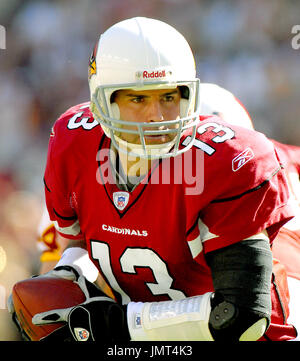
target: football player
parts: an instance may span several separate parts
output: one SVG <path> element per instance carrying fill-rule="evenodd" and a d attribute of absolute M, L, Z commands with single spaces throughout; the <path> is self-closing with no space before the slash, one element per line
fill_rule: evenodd
<path fill-rule="evenodd" d="M 113 291 L 115 299 L 105 297 L 101 291 L 93 292 L 85 303 L 69 309 L 52 310 L 33 316 L 33 323 L 40 325 L 64 321 L 75 340 L 123 341 L 154 340 L 290 340 L 296 337 L 295 327 L 287 323 L 280 278 L 272 273 L 272 254 L 270 246 L 280 228 L 294 216 L 288 204 L 289 195 L 285 176 L 272 142 L 260 133 L 230 124 L 216 116 L 200 116 L 200 82 L 195 75 L 195 62 L 190 48 L 184 37 L 172 27 L 160 21 L 146 18 L 133 18 L 117 23 L 102 34 L 90 58 L 89 79 L 91 102 L 77 105 L 66 111 L 56 122 L 51 133 L 44 180 L 47 208 L 58 232 L 71 240 L 51 275 L 76 280 L 83 276 L 92 281 L 95 277 L 87 267 L 87 254 Z"/>
<path fill-rule="evenodd" d="M 291 198 L 290 199 L 294 209 L 295 217 L 281 228 L 277 236 L 272 243 L 272 252 L 275 259 L 273 272 L 278 269 L 281 270 L 278 263 L 278 259 L 284 267 L 288 277 L 287 279 L 289 287 L 286 291 L 290 296 L 289 308 L 286 304 L 287 315 L 297 329 L 300 329 L 298 306 L 299 302 L 300 278 L 300 184 L 299 180 L 300 166 L 299 162 L 300 156 L 300 148 L 296 146 L 288 145 L 272 140 L 276 147 L 284 166 L 290 189 Z M 200 83 L 201 93 L 201 114 L 217 115 L 232 124 L 239 125 L 250 129 L 254 129 L 253 123 L 249 114 L 239 100 L 229 91 L 215 84 L 207 83 Z M 41 273 L 45 273 L 54 267 L 60 258 L 63 250 L 66 248 L 68 240 L 60 235 L 56 230 L 54 224 L 50 221 L 47 209 L 45 207 L 38 230 L 39 235 L 38 240 L 38 247 L 40 251 Z M 97 283 L 102 290 L 111 297 L 113 297 L 110 287 L 106 283 L 103 278 L 98 274 Z"/>

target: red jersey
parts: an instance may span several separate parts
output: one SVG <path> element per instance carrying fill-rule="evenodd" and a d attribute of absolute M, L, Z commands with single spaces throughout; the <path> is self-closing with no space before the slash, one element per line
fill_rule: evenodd
<path fill-rule="evenodd" d="M 111 141 L 104 133 L 101 127 L 93 118 L 87 102 L 70 109 L 59 118 L 55 124 L 51 135 L 45 176 L 46 200 L 50 216 L 63 236 L 76 239 L 85 238 L 90 257 L 114 291 L 120 295 L 123 304 L 133 301 L 156 301 L 182 298 L 201 294 L 213 290 L 211 272 L 205 261 L 205 253 L 241 241 L 266 229 L 271 240 L 275 237 L 281 226 L 292 217 L 287 205 L 288 195 L 285 178 L 272 143 L 260 133 L 227 124 L 218 117 L 202 117 L 197 130 L 196 140 L 192 148 L 180 156 L 155 161 L 150 171 L 131 192 L 120 190 L 116 184 L 110 154 Z M 292 338 L 295 332 L 280 319 L 280 331 L 276 339 Z M 191 134 L 185 134 L 182 138 L 181 146 L 188 144 Z"/>

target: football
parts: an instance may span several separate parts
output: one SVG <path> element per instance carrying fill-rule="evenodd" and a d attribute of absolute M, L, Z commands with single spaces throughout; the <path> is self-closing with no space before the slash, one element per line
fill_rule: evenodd
<path fill-rule="evenodd" d="M 14 285 L 12 292 L 12 298 L 16 314 L 21 326 L 28 336 L 33 341 L 38 341 L 51 333 L 57 329 L 62 327 L 63 323 L 48 325 L 37 326 L 32 323 L 32 318 L 35 314 L 53 309 L 65 308 L 77 305 L 85 301 L 86 299 L 84 294 L 78 285 L 72 281 L 60 278 L 48 277 L 36 277 L 20 281 Z"/>

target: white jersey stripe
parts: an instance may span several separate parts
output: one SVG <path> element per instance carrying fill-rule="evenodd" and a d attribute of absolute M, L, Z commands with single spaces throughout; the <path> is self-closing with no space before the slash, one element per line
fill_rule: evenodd
<path fill-rule="evenodd" d="M 188 245 L 190 249 L 193 259 L 197 257 L 202 251 L 203 250 L 203 246 L 201 241 L 200 234 L 197 238 L 191 241 L 188 241 Z"/>
<path fill-rule="evenodd" d="M 72 224 L 71 226 L 65 227 L 61 227 L 59 226 L 57 221 L 55 221 L 53 222 L 55 227 L 58 232 L 68 235 L 77 236 L 81 231 L 78 219 L 77 221 Z"/>

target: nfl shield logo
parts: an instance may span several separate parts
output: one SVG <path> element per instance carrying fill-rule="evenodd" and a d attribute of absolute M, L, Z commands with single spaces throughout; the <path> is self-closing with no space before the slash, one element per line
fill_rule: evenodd
<path fill-rule="evenodd" d="M 82 328 L 75 328 L 74 331 L 76 338 L 79 341 L 87 341 L 89 337 L 89 333 L 86 329 Z"/>
<path fill-rule="evenodd" d="M 113 192 L 113 197 L 114 205 L 115 205 L 117 209 L 122 210 L 127 206 L 129 199 L 129 193 L 125 192 L 115 192 L 114 194 Z"/>
<path fill-rule="evenodd" d="M 135 317 L 135 324 L 136 328 L 140 328 L 142 327 L 141 322 L 141 316 L 140 314 L 136 314 Z"/>

